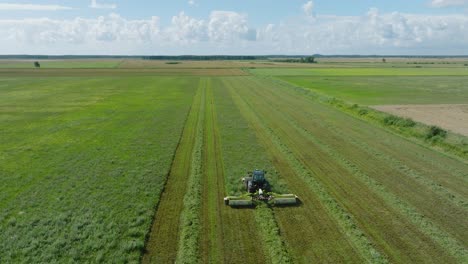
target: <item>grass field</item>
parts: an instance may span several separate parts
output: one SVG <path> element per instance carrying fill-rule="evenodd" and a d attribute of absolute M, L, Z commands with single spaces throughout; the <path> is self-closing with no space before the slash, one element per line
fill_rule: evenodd
<path fill-rule="evenodd" d="M 0 69 L 0 263 L 29 262 L 176 263 L 467 263 L 468 256 L 468 160 L 450 156 L 361 119 L 321 101 L 319 97 L 282 83 L 286 81 L 326 94 L 365 104 L 412 99 L 424 102 L 457 101 L 466 97 L 464 69 L 444 69 L 441 73 L 451 72 L 452 77 L 442 76 L 431 69 L 423 69 L 429 77 L 413 76 L 412 69 L 372 69 L 374 77 L 364 77 L 368 69 L 322 69 L 322 74 L 339 71 L 358 76 L 268 76 L 289 71 L 282 69 L 250 69 L 250 74 L 238 68 L 163 68 L 158 69 L 42 69 L 33 73 L 14 69 Z M 267 176 L 275 192 L 298 194 L 302 203 L 291 207 L 272 207 L 262 204 L 255 208 L 237 209 L 224 205 L 223 196 L 243 193 L 241 179 L 247 171 L 257 168 L 268 170 Z M 364 95 L 359 90 L 365 84 L 375 89 L 375 93 Z M 293 69 L 299 75 L 312 69 Z M 411 81 L 411 90 L 400 87 Z M 394 78 L 382 72 L 401 75 Z"/>
<path fill-rule="evenodd" d="M 392 68 L 384 67 L 380 67 L 383 65 L 375 65 L 375 67 L 367 66 L 369 67 L 338 67 L 334 68 L 330 67 L 316 68 L 265 68 L 248 69 L 253 74 L 267 76 L 468 76 L 468 67 L 450 68 L 438 68 L 424 67 L 418 68 L 414 67 L 410 68 L 396 67 Z"/>
<path fill-rule="evenodd" d="M 62 69 L 72 69 L 95 68 L 117 68 L 122 61 L 120 60 L 86 60 L 38 60 L 41 68 Z M 17 68 L 35 68 L 34 64 L 34 60 L 29 61 L 7 60 L 0 60 L 0 69 Z"/>
<path fill-rule="evenodd" d="M 279 78 L 299 86 L 309 88 L 315 91 L 346 100 L 350 102 L 366 105 L 401 104 L 457 104 L 468 103 L 468 76 L 405 76 L 383 77 L 355 76 L 323 77 L 319 76 L 315 77 L 303 76 L 281 76 Z"/>

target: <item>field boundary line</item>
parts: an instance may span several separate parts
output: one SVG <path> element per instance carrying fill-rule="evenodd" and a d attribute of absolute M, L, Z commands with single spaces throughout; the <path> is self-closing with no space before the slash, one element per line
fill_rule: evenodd
<path fill-rule="evenodd" d="M 251 105 L 247 102 L 233 89 L 231 89 L 233 97 L 241 110 L 243 105 L 249 109 L 252 117 L 263 129 L 270 137 L 275 146 L 292 166 L 298 176 L 307 183 L 309 188 L 318 196 L 323 203 L 324 207 L 335 221 L 352 244 L 361 255 L 365 259 L 370 263 L 389 263 L 385 256 L 376 249 L 371 241 L 367 237 L 364 232 L 359 229 L 352 218 L 351 214 L 338 204 L 334 198 L 330 195 L 320 182 L 317 181 L 313 175 L 297 158 L 287 146 L 283 144 L 276 134 L 271 130 L 273 129 L 267 127 L 254 111 Z"/>

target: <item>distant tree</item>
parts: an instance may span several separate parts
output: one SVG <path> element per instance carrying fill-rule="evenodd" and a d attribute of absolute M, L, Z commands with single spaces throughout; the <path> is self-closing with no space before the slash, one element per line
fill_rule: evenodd
<path fill-rule="evenodd" d="M 316 63 L 315 58 L 316 57 L 310 56 L 309 56 L 305 58 L 305 63 Z"/>
<path fill-rule="evenodd" d="M 37 61 L 35 61 L 34 64 L 35 68 L 40 68 L 40 63 Z"/>
<path fill-rule="evenodd" d="M 384 58 L 382 58 L 382 62 L 385 63 L 386 63 L 386 59 Z"/>

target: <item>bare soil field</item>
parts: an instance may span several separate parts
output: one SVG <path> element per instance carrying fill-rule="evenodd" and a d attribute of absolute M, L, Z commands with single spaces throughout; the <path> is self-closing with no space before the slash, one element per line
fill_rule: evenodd
<path fill-rule="evenodd" d="M 429 105 L 389 105 L 371 106 L 375 109 L 396 115 L 411 118 L 417 121 L 430 125 L 436 125 L 453 132 L 468 136 L 468 104 L 433 104 Z"/>

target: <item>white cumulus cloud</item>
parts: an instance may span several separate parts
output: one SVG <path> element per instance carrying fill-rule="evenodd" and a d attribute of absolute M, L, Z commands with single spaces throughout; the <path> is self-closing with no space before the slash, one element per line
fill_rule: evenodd
<path fill-rule="evenodd" d="M 26 4 L 0 3 L 0 10 L 17 11 L 23 10 L 32 11 L 52 11 L 69 10 L 73 8 L 65 6 L 57 5 L 50 5 L 30 4 Z"/>
<path fill-rule="evenodd" d="M 91 0 L 90 8 L 99 9 L 113 9 L 117 8 L 117 5 L 115 4 L 108 4 L 98 3 L 97 0 Z"/>
<path fill-rule="evenodd" d="M 247 15 L 229 11 L 212 11 L 206 19 L 192 17 L 183 12 L 173 16 L 170 25 L 161 26 L 159 18 L 155 16 L 147 19 L 127 19 L 115 13 L 95 18 L 53 19 L 42 18 L 9 20 L 0 18 L 0 42 L 2 46 L 1 53 L 6 54 L 167 54 L 310 54 L 318 53 L 333 54 L 445 55 L 468 55 L 468 15 L 421 15 L 398 13 L 381 13 L 375 8 L 360 16 L 332 16 L 316 15 L 312 21 L 309 17 L 301 16 L 255 28 L 250 25 Z"/>
<path fill-rule="evenodd" d="M 460 6 L 468 5 L 468 0 L 432 0 L 429 4 L 433 7 L 439 8 L 443 7 Z"/>
<path fill-rule="evenodd" d="M 313 1 L 309 1 L 303 5 L 302 8 L 302 9 L 307 16 L 313 15 L 312 14 L 312 12 L 314 7 L 314 3 Z"/>

